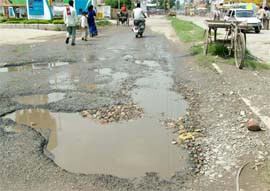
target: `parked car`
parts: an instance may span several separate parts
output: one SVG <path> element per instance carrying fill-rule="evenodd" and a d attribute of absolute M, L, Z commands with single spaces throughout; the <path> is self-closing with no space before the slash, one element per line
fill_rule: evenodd
<path fill-rule="evenodd" d="M 255 16 L 253 10 L 241 9 L 229 9 L 224 17 L 224 20 L 229 21 L 235 21 L 246 22 L 248 26 L 248 31 L 254 30 L 256 34 L 257 33 L 260 33 L 260 31 L 262 28 L 262 24 L 260 20 Z"/>

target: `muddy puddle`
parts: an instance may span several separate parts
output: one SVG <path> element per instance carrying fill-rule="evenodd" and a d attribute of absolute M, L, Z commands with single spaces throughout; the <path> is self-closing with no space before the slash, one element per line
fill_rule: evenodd
<path fill-rule="evenodd" d="M 51 133 L 47 149 L 55 156 L 55 162 L 61 167 L 71 172 L 90 173 L 98 173 L 111 174 L 123 177 L 131 177 L 142 176 L 147 172 L 152 171 L 157 172 L 164 177 L 170 177 L 176 171 L 180 171 L 186 166 L 185 161 L 181 159 L 182 154 L 180 149 L 169 142 L 174 138 L 172 132 L 166 130 L 156 118 L 144 118 L 130 122 L 114 123 L 106 125 L 101 125 L 86 118 L 82 118 L 79 114 L 61 113 L 52 113 L 42 109 L 32 109 L 30 110 L 20 110 L 6 116 L 6 118 L 10 118 L 21 124 L 26 124 L 35 128 L 51 128 Z"/>
<path fill-rule="evenodd" d="M 53 68 L 62 66 L 69 65 L 69 62 L 53 62 L 49 63 L 37 63 L 24 65 L 18 66 L 1 67 L 0 69 L 0 73 L 7 72 L 18 72 L 36 70 L 49 69 L 49 70 Z"/>
<path fill-rule="evenodd" d="M 162 71 L 160 64 L 152 61 L 141 62 L 151 68 L 151 71 L 143 78 L 136 80 L 136 88 L 132 90 L 131 94 L 134 102 L 144 109 L 145 114 L 143 118 L 117 123 L 101 124 L 88 118 L 83 118 L 79 113 L 53 113 L 42 109 L 20 110 L 6 116 L 21 124 L 26 124 L 34 128 L 49 128 L 51 132 L 47 149 L 54 155 L 55 162 L 61 167 L 72 172 L 92 174 L 93 173 L 111 174 L 121 177 L 137 177 L 145 175 L 146 172 L 157 172 L 163 177 L 171 177 L 175 172 L 183 170 L 187 167 L 186 153 L 178 146 L 172 145 L 171 141 L 177 137 L 177 134 L 173 134 L 171 130 L 165 128 L 162 121 L 167 119 L 184 115 L 187 105 L 179 95 L 169 89 L 174 85 L 170 73 Z M 109 68 L 95 69 L 99 77 L 112 79 L 110 83 L 120 84 L 121 81 L 128 77 L 128 74 L 123 72 L 116 72 Z M 68 73 L 58 73 L 55 77 L 60 78 L 55 84 L 65 85 L 61 82 L 67 82 L 66 78 L 74 80 L 71 76 L 64 76 Z"/>
<path fill-rule="evenodd" d="M 22 96 L 15 98 L 15 102 L 16 101 L 21 104 L 37 105 L 50 103 L 55 102 L 56 102 L 63 99 L 65 95 L 65 93 L 49 93 L 51 94 L 43 95 L 36 95 Z"/>
<path fill-rule="evenodd" d="M 152 115 L 155 114 L 160 114 L 169 118 L 178 117 L 184 113 L 187 107 L 187 103 L 183 101 L 182 97 L 178 94 L 176 92 L 170 91 L 171 86 L 172 88 L 173 81 L 165 72 L 159 71 L 149 76 L 150 77 L 141 78 L 136 82 L 137 88 L 132 92 L 132 96 L 135 101 L 144 108 L 144 111 Z"/>
<path fill-rule="evenodd" d="M 79 81 L 79 76 L 75 75 L 71 70 L 67 72 L 65 71 L 64 71 L 51 75 L 50 74 L 49 81 L 49 85 L 52 89 L 67 90 L 72 90 L 76 89 L 76 86 Z"/>

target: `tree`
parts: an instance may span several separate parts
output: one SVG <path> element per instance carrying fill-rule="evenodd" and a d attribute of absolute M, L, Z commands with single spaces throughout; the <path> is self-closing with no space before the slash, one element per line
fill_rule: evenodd
<path fill-rule="evenodd" d="M 106 5 L 108 5 L 112 7 L 113 8 L 118 8 L 118 0 L 105 0 Z M 120 7 L 124 4 L 126 5 L 127 9 L 132 9 L 133 7 L 132 8 L 132 4 L 131 0 L 120 0 Z"/>

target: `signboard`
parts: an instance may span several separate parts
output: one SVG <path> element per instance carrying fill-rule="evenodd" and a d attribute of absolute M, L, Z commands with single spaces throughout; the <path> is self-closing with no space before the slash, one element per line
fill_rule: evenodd
<path fill-rule="evenodd" d="M 52 20 L 52 11 L 50 6 L 49 5 L 48 0 L 27 0 L 27 11 L 28 19 L 48 20 Z"/>
<path fill-rule="evenodd" d="M 87 10 L 87 8 L 88 0 L 75 0 L 75 7 L 77 14 L 78 15 L 82 15 L 82 12 Z"/>
<path fill-rule="evenodd" d="M 102 13 L 102 17 L 100 18 L 110 18 L 111 16 L 111 7 L 109 6 L 97 6 L 97 13 Z"/>
<path fill-rule="evenodd" d="M 8 7 L 8 11 L 9 17 L 15 17 L 15 15 L 13 7 Z"/>
<path fill-rule="evenodd" d="M 29 10 L 29 14 L 32 15 L 44 15 L 44 7 L 43 0 L 28 0 Z"/>

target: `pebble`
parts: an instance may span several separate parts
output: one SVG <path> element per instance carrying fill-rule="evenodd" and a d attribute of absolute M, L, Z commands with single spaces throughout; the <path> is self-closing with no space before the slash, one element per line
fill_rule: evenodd
<path fill-rule="evenodd" d="M 260 131 L 261 129 L 259 124 L 257 120 L 253 119 L 251 119 L 247 122 L 247 126 L 248 130 L 253 131 Z"/>
<path fill-rule="evenodd" d="M 130 102 L 120 105 L 119 104 L 119 103 L 115 105 L 111 105 L 105 106 L 101 108 L 84 111 L 80 112 L 83 117 L 88 117 L 99 120 L 101 122 L 100 123 L 104 124 L 113 122 L 117 122 L 121 120 L 130 120 L 133 118 L 139 118 L 143 116 L 143 109 L 132 102 Z"/>

